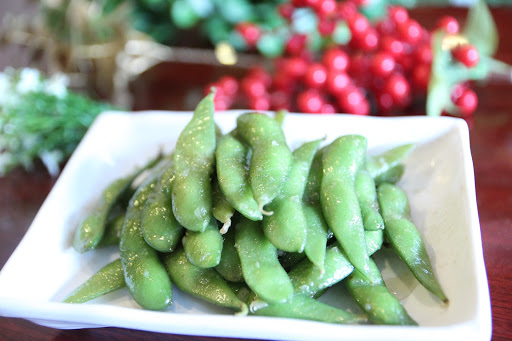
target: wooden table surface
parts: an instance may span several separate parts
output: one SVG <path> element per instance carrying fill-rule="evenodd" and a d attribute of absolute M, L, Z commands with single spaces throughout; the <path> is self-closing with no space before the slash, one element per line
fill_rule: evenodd
<path fill-rule="evenodd" d="M 512 127 L 512 85 L 503 82 L 489 84 L 475 88 L 480 99 L 479 106 L 474 118 L 470 123 L 470 139 L 475 172 L 476 189 L 484 253 L 492 304 L 493 340 L 512 340 Z M 17 170 L 0 179 L 0 269 L 4 265 L 25 233 L 38 210 L 55 182 L 46 173 L 42 167 L 38 167 L 32 172 L 28 173 L 22 170 Z M 222 340 L 222 338 L 215 338 L 162 334 L 127 329 L 109 328 L 71 330 L 60 330 L 43 327 L 21 319 L 11 318 L 0 318 L 0 340 L 114 340 Z M 512 64 L 512 8 L 501 8 L 492 10 L 502 38 L 497 58 Z M 411 12 L 412 16 L 428 27 L 432 27 L 436 19 L 443 14 L 451 14 L 462 20 L 467 12 L 463 9 L 449 8 L 417 9 Z M 149 109 L 152 105 L 151 98 L 137 99 L 144 103 Z M 154 105 L 162 108 L 163 104 L 155 101 Z M 175 106 L 168 109 L 183 109 Z"/>

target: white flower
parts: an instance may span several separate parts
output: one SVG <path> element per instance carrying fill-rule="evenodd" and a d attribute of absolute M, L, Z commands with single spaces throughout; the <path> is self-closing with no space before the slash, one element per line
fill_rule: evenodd
<path fill-rule="evenodd" d="M 13 163 L 13 157 L 11 153 L 5 152 L 0 152 L 0 176 L 2 176 L 6 174 L 6 172 Z"/>
<path fill-rule="evenodd" d="M 42 85 L 40 72 L 36 69 L 30 68 L 23 68 L 20 73 L 20 78 L 16 87 L 16 89 L 19 93 L 24 94 L 41 90 Z"/>
<path fill-rule="evenodd" d="M 59 164 L 63 159 L 63 155 L 62 151 L 58 150 L 55 150 L 51 151 L 42 151 L 39 155 L 43 163 L 46 167 L 51 176 L 55 177 L 59 174 L 60 170 Z"/>
<path fill-rule="evenodd" d="M 69 78 L 65 75 L 61 73 L 57 73 L 47 80 L 45 81 L 44 86 L 44 91 L 48 94 L 53 95 L 60 99 L 64 98 L 67 94 L 67 87 L 69 84 Z"/>

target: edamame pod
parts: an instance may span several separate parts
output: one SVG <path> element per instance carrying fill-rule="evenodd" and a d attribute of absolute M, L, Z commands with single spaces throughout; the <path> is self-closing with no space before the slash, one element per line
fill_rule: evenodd
<path fill-rule="evenodd" d="M 315 206 L 305 202 L 303 209 L 307 224 L 307 234 L 306 243 L 304 251 L 309 260 L 323 272 L 327 241 L 329 237 L 329 229 L 319 206 Z"/>
<path fill-rule="evenodd" d="M 268 209 L 274 212 L 272 215 L 263 217 L 263 231 L 270 242 L 278 249 L 289 252 L 301 252 L 305 249 L 308 228 L 306 217 L 304 213 L 302 199 L 312 160 L 320 144 L 323 140 L 319 139 L 311 142 L 305 143 L 293 152 L 294 160 L 287 179 L 280 193 L 272 202 L 267 205 Z"/>
<path fill-rule="evenodd" d="M 321 186 L 321 201 L 324 215 L 329 226 L 351 263 L 366 276 L 371 280 L 371 275 L 369 265 L 369 258 L 366 246 L 361 211 L 355 189 L 355 176 L 364 164 L 366 154 L 367 140 L 361 135 L 345 135 L 333 141 L 325 151 L 322 159 L 323 171 Z"/>
<path fill-rule="evenodd" d="M 141 184 L 131 199 L 127 208 L 125 222 L 121 233 L 120 246 L 120 256 L 124 271 L 124 277 L 130 293 L 137 303 L 146 309 L 153 310 L 163 310 L 171 303 L 172 295 L 172 286 L 168 275 L 158 256 L 157 251 L 147 244 L 143 237 L 141 229 L 141 213 L 147 199 L 154 189 L 157 181 L 153 176 Z"/>
<path fill-rule="evenodd" d="M 242 270 L 245 281 L 250 288 L 254 292 L 267 302 L 272 303 L 284 302 L 290 299 L 293 294 L 293 286 L 286 272 L 280 264 L 277 255 L 277 249 L 266 239 L 259 223 L 242 218 L 236 226 L 235 237 L 235 244 L 241 263 Z"/>
<path fill-rule="evenodd" d="M 303 209 L 307 224 L 307 234 L 306 243 L 304 251 L 310 261 L 323 271 L 327 241 L 329 237 L 329 228 L 323 214 L 319 194 L 322 175 L 322 160 L 324 148 L 318 150 L 313 159 L 308 177 L 303 199 Z"/>
<path fill-rule="evenodd" d="M 148 198 L 141 214 L 141 227 L 144 239 L 151 247 L 160 252 L 170 252 L 174 250 L 183 236 L 184 230 L 173 215 L 171 194 L 174 177 L 174 168 L 170 164 L 160 176 L 154 190 Z"/>
<path fill-rule="evenodd" d="M 359 204 L 361 209 L 361 213 L 363 221 L 364 230 L 379 230 L 384 229 L 384 222 L 379 209 L 379 204 L 377 198 L 377 192 L 375 182 L 373 178 L 365 169 L 361 169 L 356 175 L 355 182 L 355 188 Z"/>
<path fill-rule="evenodd" d="M 415 146 L 415 144 L 404 144 L 386 151 L 377 155 L 373 156 L 369 155 L 366 159 L 366 167 L 368 171 L 373 178 L 376 178 L 387 172 L 390 169 L 402 163 L 407 156 L 411 153 Z"/>
<path fill-rule="evenodd" d="M 219 263 L 215 268 L 221 275 L 225 280 L 232 282 L 243 282 L 244 280 L 240 260 L 235 245 L 235 229 L 231 228 L 224 236 L 224 241 L 222 250 L 221 259 Z"/>
<path fill-rule="evenodd" d="M 279 123 L 267 115 L 258 113 L 248 113 L 240 115 L 237 119 L 237 131 L 240 137 L 248 144 L 252 151 L 249 169 L 249 176 L 252 192 L 261 212 L 265 214 L 272 214 L 264 210 L 264 206 L 271 202 L 279 193 L 286 180 L 291 168 L 293 160 L 292 154 L 286 143 L 286 139 Z"/>
<path fill-rule="evenodd" d="M 232 223 L 231 220 L 234 214 L 234 209 L 232 205 L 228 201 L 226 197 L 221 190 L 217 179 L 215 177 L 212 181 L 212 213 L 215 218 L 223 224 L 221 231 L 220 229 L 221 234 L 225 234 L 229 229 Z"/>
<path fill-rule="evenodd" d="M 179 223 L 188 230 L 195 231 L 204 231 L 209 224 L 212 214 L 211 188 L 210 179 L 214 169 L 214 163 L 216 142 L 215 125 L 213 118 L 214 108 L 213 104 L 214 90 L 198 104 L 191 120 L 181 133 L 177 141 L 174 154 L 175 177 L 172 187 L 172 205 L 173 213 Z"/>
<path fill-rule="evenodd" d="M 241 301 L 217 272 L 212 268 L 203 268 L 193 265 L 188 259 L 183 249 L 181 247 L 175 251 L 164 256 L 164 263 L 171 279 L 182 291 L 216 305 L 236 310 L 238 315 L 247 315 L 248 311 L 247 305 Z"/>
<path fill-rule="evenodd" d="M 183 244 L 185 252 L 190 262 L 196 266 L 204 268 L 208 268 L 217 266 L 221 259 L 223 244 L 223 238 L 218 228 L 216 220 L 212 217 L 209 224 L 205 230 L 201 232 L 187 231 L 183 239 Z"/>
<path fill-rule="evenodd" d="M 158 157 L 152 160 L 144 167 L 125 177 L 117 179 L 112 182 L 103 190 L 97 209 L 86 217 L 76 229 L 73 240 L 73 246 L 78 252 L 82 253 L 96 248 L 100 242 L 104 234 L 109 214 L 114 206 L 124 195 L 129 190 L 132 183 L 143 171 L 152 167 L 162 158 L 159 154 Z"/>
<path fill-rule="evenodd" d="M 417 325 L 393 294 L 386 287 L 378 269 L 373 260 L 370 260 L 370 270 L 372 274 L 373 282 L 368 281 L 358 270 L 354 270 L 345 282 L 347 290 L 356 301 L 363 311 L 367 313 L 369 320 L 377 324 L 396 325 Z"/>
<path fill-rule="evenodd" d="M 108 221 L 106 226 L 105 231 L 101 240 L 96 247 L 104 247 L 114 245 L 118 245 L 120 240 L 120 236 L 122 228 L 125 218 L 125 212 L 123 212 Z"/>
<path fill-rule="evenodd" d="M 395 185 L 383 183 L 378 188 L 378 197 L 386 227 L 384 232 L 392 247 L 409 268 L 421 284 L 428 290 L 438 297 L 442 302 L 449 302 L 434 274 L 430 259 L 425 247 L 422 237 L 414 224 L 410 218 L 410 208 L 408 199 L 406 193 L 401 189 Z"/>
<path fill-rule="evenodd" d="M 374 178 L 376 185 L 378 185 L 385 182 L 386 183 L 397 183 L 401 178 L 405 170 L 405 166 L 402 164 L 398 164 L 390 168 L 386 171 L 381 173 L 377 176 Z"/>
<path fill-rule="evenodd" d="M 249 172 L 247 167 L 249 147 L 235 137 L 235 131 L 229 134 L 222 136 L 219 140 L 216 152 L 216 166 L 219 185 L 226 198 L 236 210 L 247 218 L 253 220 L 262 220 L 262 215 L 254 198 L 252 190 L 249 181 Z"/>
<path fill-rule="evenodd" d="M 350 324 L 365 322 L 367 321 L 367 317 L 363 314 L 354 314 L 344 310 L 333 307 L 317 300 L 306 295 L 294 295 L 291 300 L 283 303 L 272 303 L 250 312 L 255 315 L 290 318 L 310 320 L 329 323 Z"/>
<path fill-rule="evenodd" d="M 326 289 L 346 278 L 352 272 L 354 268 L 341 249 L 339 243 L 336 242 L 328 247 L 325 254 L 325 261 L 324 272 L 308 259 L 302 261 L 292 268 L 288 274 L 294 288 L 294 293 L 306 294 L 311 297 L 314 297 Z M 380 249 L 383 241 L 383 230 L 365 231 L 365 238 L 366 244 L 370 255 Z"/>
<path fill-rule="evenodd" d="M 83 303 L 94 299 L 119 289 L 125 287 L 125 282 L 123 268 L 120 259 L 117 259 L 103 267 L 85 282 L 74 290 L 63 302 L 68 303 Z"/>

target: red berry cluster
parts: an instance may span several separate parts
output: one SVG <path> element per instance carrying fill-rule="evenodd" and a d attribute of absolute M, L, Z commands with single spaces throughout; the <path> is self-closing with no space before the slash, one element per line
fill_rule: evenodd
<path fill-rule="evenodd" d="M 327 42 L 319 52 L 313 53 L 308 47 L 306 34 L 291 33 L 286 41 L 283 55 L 273 61 L 273 73 L 261 67 L 254 67 L 239 81 L 227 75 L 214 84 L 218 87 L 215 103 L 217 109 L 228 109 L 237 101 L 241 101 L 241 105 L 256 110 L 276 110 L 281 109 L 309 113 L 330 113 L 341 112 L 361 115 L 399 113 L 409 106 L 414 96 L 425 96 L 429 82 L 432 62 L 431 33 L 412 18 L 404 7 L 390 5 L 386 17 L 372 23 L 358 10 L 365 0 L 349 0 L 341 2 L 333 0 L 292 0 L 280 5 L 278 9 L 281 16 L 290 22 L 297 9 L 306 7 L 313 10 L 317 17 L 317 30 Z M 476 109 L 477 98 L 473 91 L 462 85 L 452 97 L 454 103 L 465 116 Z M 470 68 L 478 64 L 478 51 L 470 44 L 454 48 L 451 53 L 454 59 Z M 262 29 L 251 23 L 242 23 L 236 28 L 249 46 L 255 46 L 262 34 Z M 347 44 L 339 45 L 329 39 L 339 23 L 344 23 L 350 32 L 351 38 Z M 436 29 L 442 29 L 448 34 L 458 34 L 459 24 L 455 18 L 446 16 L 439 20 Z"/>

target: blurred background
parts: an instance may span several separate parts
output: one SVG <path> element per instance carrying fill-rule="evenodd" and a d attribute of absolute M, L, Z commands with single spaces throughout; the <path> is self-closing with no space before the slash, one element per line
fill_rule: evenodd
<path fill-rule="evenodd" d="M 0 2 L 0 105 L 0 174 L 19 165 L 30 168 L 33 159 L 41 159 L 52 174 L 57 174 L 60 163 L 68 157 L 93 119 L 100 111 L 114 108 L 128 110 L 192 110 L 204 94 L 213 86 L 217 86 L 216 109 L 248 108 L 255 110 L 285 110 L 308 113 L 347 113 L 363 115 L 451 115 L 470 119 L 478 104 L 478 98 L 473 89 L 483 80 L 500 79 L 510 83 L 510 67 L 505 63 L 493 57 L 500 42 L 490 7 L 512 5 L 510 0 L 157 0 L 21 0 Z M 439 9 L 450 8 L 450 15 L 441 15 Z"/>

